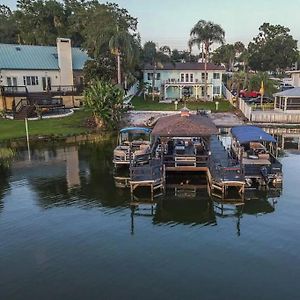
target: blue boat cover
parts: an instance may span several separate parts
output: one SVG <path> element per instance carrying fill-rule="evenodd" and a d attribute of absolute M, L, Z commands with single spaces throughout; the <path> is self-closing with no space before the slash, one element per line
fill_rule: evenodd
<path fill-rule="evenodd" d="M 264 142 L 262 141 L 276 143 L 276 139 L 272 136 L 260 128 L 255 126 L 251 126 L 245 125 L 243 126 L 237 126 L 232 128 L 231 131 L 232 135 L 238 140 L 240 144 L 243 144 L 251 142 Z"/>
<path fill-rule="evenodd" d="M 142 131 L 146 133 L 151 133 L 151 129 L 150 128 L 142 127 L 127 127 L 122 129 L 121 128 L 120 133 L 123 133 L 133 131 Z"/>

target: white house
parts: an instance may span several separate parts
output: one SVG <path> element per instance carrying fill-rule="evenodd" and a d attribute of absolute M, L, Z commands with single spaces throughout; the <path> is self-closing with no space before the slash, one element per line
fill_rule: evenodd
<path fill-rule="evenodd" d="M 6 44 L 0 44 L 0 86 L 26 86 L 29 92 L 41 92 L 56 86 L 72 86 L 78 84 L 83 83 L 82 71 L 85 63 L 88 59 L 87 54 L 79 48 L 71 48 L 71 39 L 61 38 L 57 38 L 57 46 L 38 46 L 28 45 Z"/>
<path fill-rule="evenodd" d="M 205 86 L 205 68 L 204 63 L 195 62 L 196 63 L 167 63 L 159 66 L 156 71 L 156 77 L 154 90 L 158 91 L 161 98 L 165 100 L 171 100 L 182 99 L 184 94 L 184 90 L 188 90 L 188 91 L 192 98 L 199 99 L 203 98 Z M 211 101 L 214 97 L 222 95 L 222 77 L 225 72 L 225 68 L 223 67 L 208 63 L 207 68 L 207 84 L 208 82 L 207 95 Z M 149 65 L 145 65 L 143 72 L 143 76 L 144 82 L 150 86 L 152 86 L 153 72 L 153 66 Z"/>
<path fill-rule="evenodd" d="M 57 38 L 57 46 L 16 45 L 18 44 L 0 44 L 0 110 L 16 113 L 24 108 L 22 107 L 38 105 L 45 107 L 54 107 L 59 106 L 70 107 L 79 106 L 82 99 L 83 75 L 83 69 L 86 62 L 89 58 L 86 52 L 78 48 L 71 47 L 71 40 L 64 38 Z"/>

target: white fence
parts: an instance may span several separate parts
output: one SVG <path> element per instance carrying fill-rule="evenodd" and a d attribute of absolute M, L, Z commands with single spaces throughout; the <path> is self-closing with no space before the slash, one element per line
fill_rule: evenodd
<path fill-rule="evenodd" d="M 222 92 L 224 97 L 228 100 L 229 100 L 231 104 L 234 104 L 233 101 L 234 96 L 227 88 L 223 82 L 222 85 Z"/>
<path fill-rule="evenodd" d="M 247 119 L 250 121 L 252 121 L 252 110 L 251 106 L 246 103 L 243 99 L 239 98 L 238 97 L 239 108 Z"/>

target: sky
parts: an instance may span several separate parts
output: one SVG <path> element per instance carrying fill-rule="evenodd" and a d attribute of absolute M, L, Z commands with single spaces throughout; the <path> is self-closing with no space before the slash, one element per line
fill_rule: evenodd
<path fill-rule="evenodd" d="M 190 30 L 197 21 L 201 19 L 212 21 L 221 25 L 226 33 L 226 43 L 232 43 L 236 41 L 241 41 L 247 44 L 253 37 L 257 35 L 259 26 L 265 22 L 282 25 L 291 28 L 291 33 L 295 39 L 300 40 L 300 19 L 299 14 L 300 0 L 212 0 L 116 0 L 111 2 L 117 3 L 122 7 L 127 9 L 132 16 L 137 17 L 139 22 L 138 29 L 141 35 L 143 43 L 150 40 L 156 42 L 159 46 L 168 45 L 172 48 L 182 49 L 186 49 Z M 0 2 L 14 8 L 16 4 L 16 0 L 0 0 Z M 104 3 L 107 1 L 99 1 Z"/>

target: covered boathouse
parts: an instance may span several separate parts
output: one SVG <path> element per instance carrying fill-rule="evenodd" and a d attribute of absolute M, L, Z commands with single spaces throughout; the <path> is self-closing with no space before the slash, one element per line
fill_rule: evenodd
<path fill-rule="evenodd" d="M 215 125 L 208 116 L 199 114 L 191 114 L 187 108 L 183 108 L 180 114 L 173 115 L 160 118 L 152 131 L 152 135 L 154 139 L 159 140 L 158 150 L 162 156 L 166 171 L 207 171 L 210 152 L 210 136 L 218 134 L 218 130 Z"/>
<path fill-rule="evenodd" d="M 211 195 L 222 199 L 226 198 L 229 188 L 234 188 L 243 199 L 245 182 L 243 173 L 240 165 L 238 161 L 231 158 L 218 137 L 219 130 L 208 116 L 201 114 L 191 114 L 186 107 L 178 114 L 160 118 L 156 124 L 152 132 L 152 140 L 154 140 L 156 145 L 152 154 L 153 156 L 148 165 L 130 165 L 131 175 L 130 184 L 132 193 L 138 187 L 147 186 L 151 186 L 151 194 L 153 198 L 154 190 L 164 188 L 167 172 L 202 172 L 206 173 L 209 192 Z"/>

